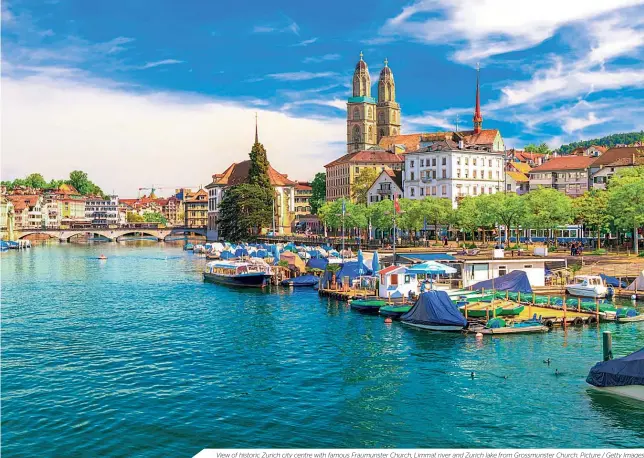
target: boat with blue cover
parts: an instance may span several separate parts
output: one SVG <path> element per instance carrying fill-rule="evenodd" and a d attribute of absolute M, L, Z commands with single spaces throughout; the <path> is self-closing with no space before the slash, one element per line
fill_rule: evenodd
<path fill-rule="evenodd" d="M 257 287 L 261 288 L 266 286 L 271 275 L 271 270 L 269 266 L 259 260 L 252 259 L 247 262 L 233 261 L 213 261 L 206 264 L 203 274 L 204 281 L 223 284 L 231 286 L 250 287 Z"/>
<path fill-rule="evenodd" d="M 408 312 L 401 316 L 401 322 L 406 325 L 413 327 L 427 330 L 444 331 L 462 331 L 468 326 L 468 322 L 460 312 L 457 307 L 451 300 L 445 291 L 437 290 L 422 293 L 412 308 Z"/>
<path fill-rule="evenodd" d="M 288 279 L 282 280 L 281 283 L 282 286 L 299 287 L 313 287 L 318 285 L 320 278 L 314 275 L 308 274 Z"/>
<path fill-rule="evenodd" d="M 586 382 L 597 389 L 619 395 L 644 401 L 644 348 L 622 358 L 612 359 L 595 364 L 591 369 L 587 377 Z"/>

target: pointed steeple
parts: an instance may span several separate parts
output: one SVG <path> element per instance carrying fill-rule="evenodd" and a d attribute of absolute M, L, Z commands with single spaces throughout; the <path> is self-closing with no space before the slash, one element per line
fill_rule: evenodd
<path fill-rule="evenodd" d="M 255 140 L 256 145 L 258 142 L 259 144 L 258 135 L 258 126 L 257 115 L 257 111 L 255 114 L 256 119 Z"/>
<path fill-rule="evenodd" d="M 480 103 L 480 84 L 479 80 L 480 70 L 480 66 L 477 62 L 477 72 L 476 93 L 475 110 L 473 118 L 474 129 L 474 133 L 480 133 L 482 129 L 482 123 L 483 119 L 481 114 Z"/>

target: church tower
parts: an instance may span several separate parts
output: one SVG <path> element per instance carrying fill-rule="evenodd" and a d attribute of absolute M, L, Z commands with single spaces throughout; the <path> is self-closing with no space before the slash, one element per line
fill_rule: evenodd
<path fill-rule="evenodd" d="M 359 61 L 356 66 L 353 77 L 352 85 L 353 89 L 353 96 L 348 99 L 347 108 L 347 138 L 348 152 L 365 150 L 377 145 L 378 140 L 376 130 L 376 104 L 375 100 L 371 95 L 371 83 L 368 68 L 361 51 Z"/>
<path fill-rule="evenodd" d="M 480 71 L 480 67 L 477 63 L 477 74 L 476 91 L 475 110 L 473 118 L 474 132 L 477 134 L 481 132 L 482 128 L 482 123 L 483 119 L 481 114 L 480 101 L 479 77 Z"/>
<path fill-rule="evenodd" d="M 377 122 L 378 143 L 382 137 L 388 136 L 392 136 L 400 134 L 400 127 L 401 123 L 400 114 L 400 106 L 395 100 L 395 85 L 393 73 L 388 66 L 388 60 L 385 59 L 383 68 L 380 74 L 378 85 Z"/>

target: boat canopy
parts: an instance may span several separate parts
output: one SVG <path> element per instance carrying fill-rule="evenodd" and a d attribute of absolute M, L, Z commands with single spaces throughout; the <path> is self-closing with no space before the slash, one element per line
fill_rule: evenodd
<path fill-rule="evenodd" d="M 318 285 L 319 281 L 319 277 L 312 275 L 308 274 L 306 275 L 284 280 L 280 283 L 284 286 L 291 286 L 289 285 L 298 286 L 314 286 Z"/>
<path fill-rule="evenodd" d="M 466 327 L 467 321 L 445 291 L 433 290 L 421 294 L 415 304 L 406 314 L 402 315 L 401 320 L 409 323 L 435 325 L 448 325 L 452 326 L 456 325 Z"/>
<path fill-rule="evenodd" d="M 599 387 L 608 387 L 634 385 L 644 385 L 644 348 L 643 348 L 625 357 L 610 360 L 597 363 L 592 367 L 586 380 L 589 384 Z"/>
<path fill-rule="evenodd" d="M 328 260 L 324 258 L 312 258 L 310 259 L 309 259 L 306 265 L 308 268 L 315 269 L 325 270 L 328 264 Z"/>
<path fill-rule="evenodd" d="M 624 288 L 627 286 L 626 282 L 622 281 L 620 286 L 620 281 L 618 278 L 606 275 L 602 273 L 600 276 L 603 280 L 607 286 L 619 287 Z"/>
<path fill-rule="evenodd" d="M 487 280 L 479 282 L 471 286 L 471 289 L 476 290 L 492 290 L 528 293 L 532 293 L 532 289 L 528 278 L 526 272 L 519 270 L 515 270 L 507 274 L 490 280 Z"/>
<path fill-rule="evenodd" d="M 626 289 L 630 291 L 640 290 L 644 290 L 644 269 L 640 274 Z"/>
<path fill-rule="evenodd" d="M 349 277 L 349 281 L 350 283 L 355 279 L 361 276 L 372 276 L 372 271 L 368 267 L 363 264 L 361 270 L 357 261 L 349 261 L 342 264 L 340 269 L 336 273 L 336 282 L 341 285 L 345 277 Z M 326 285 L 331 280 L 333 273 L 327 270 L 323 278 L 322 284 Z"/>
<path fill-rule="evenodd" d="M 417 274 L 425 274 L 429 275 L 442 274 L 454 274 L 458 271 L 453 267 L 442 264 L 435 261 L 427 261 L 422 263 L 411 266 L 408 269 L 408 273 Z"/>
<path fill-rule="evenodd" d="M 235 254 L 230 251 L 226 250 L 221 252 L 220 257 L 222 259 L 230 259 L 235 258 Z"/>

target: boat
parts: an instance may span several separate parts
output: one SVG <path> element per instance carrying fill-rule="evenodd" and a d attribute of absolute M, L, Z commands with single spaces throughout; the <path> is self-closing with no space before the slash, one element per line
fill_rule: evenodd
<path fill-rule="evenodd" d="M 412 306 L 410 305 L 387 305 L 379 309 L 379 314 L 385 317 L 388 317 L 395 320 L 399 320 L 401 316 L 408 312 Z"/>
<path fill-rule="evenodd" d="M 102 254 L 97 258 L 100 260 L 105 260 L 109 259 L 103 254 Z"/>
<path fill-rule="evenodd" d="M 489 320 L 485 326 L 480 328 L 471 328 L 470 332 L 479 332 L 485 335 L 500 335 L 526 333 L 537 333 L 546 332 L 550 329 L 547 326 L 543 325 L 541 321 L 536 319 L 511 323 L 508 324 L 506 321 L 501 318 L 494 318 Z"/>
<path fill-rule="evenodd" d="M 566 285 L 566 289 L 569 294 L 582 297 L 601 298 L 605 297 L 608 291 L 608 290 L 602 278 L 597 275 L 579 275 L 574 278 L 573 283 Z"/>
<path fill-rule="evenodd" d="M 288 279 L 282 280 L 281 283 L 282 286 L 299 287 L 307 287 L 318 286 L 320 278 L 314 275 L 308 274 Z"/>
<path fill-rule="evenodd" d="M 599 390 L 639 400 L 644 402 L 644 348 L 643 348 L 625 357 L 599 362 L 592 367 L 587 377 L 586 382 L 595 388 Z"/>
<path fill-rule="evenodd" d="M 373 314 L 378 314 L 381 307 L 385 306 L 387 304 L 385 300 L 371 299 L 360 299 L 349 301 L 351 308 L 362 313 Z"/>
<path fill-rule="evenodd" d="M 644 314 L 638 312 L 636 309 L 624 307 L 625 308 L 617 308 L 615 316 L 615 321 L 622 323 L 631 322 L 637 322 L 644 321 Z"/>
<path fill-rule="evenodd" d="M 525 306 L 512 301 L 500 300 L 495 300 L 491 302 L 483 302 L 467 303 L 467 317 L 476 318 L 498 316 L 517 316 L 524 310 Z M 465 304 L 459 302 L 459 310 L 465 315 Z"/>
<path fill-rule="evenodd" d="M 439 291 L 430 291 L 421 293 L 418 299 L 412 308 L 408 312 L 401 316 L 401 322 L 406 325 L 420 329 L 440 331 L 450 331 L 452 332 L 464 330 L 468 325 L 467 321 L 459 311 L 457 307 L 451 300 L 446 292 L 438 290 Z"/>
<path fill-rule="evenodd" d="M 212 282 L 234 286 L 249 287 L 265 287 L 271 275 L 270 267 L 265 263 L 254 260 L 247 261 L 211 261 L 206 264 L 203 274 L 204 281 Z"/>
<path fill-rule="evenodd" d="M 194 245 L 192 243 L 188 242 L 184 244 L 183 249 L 187 251 L 192 250 L 194 249 Z"/>

